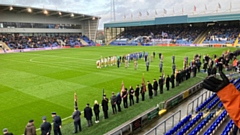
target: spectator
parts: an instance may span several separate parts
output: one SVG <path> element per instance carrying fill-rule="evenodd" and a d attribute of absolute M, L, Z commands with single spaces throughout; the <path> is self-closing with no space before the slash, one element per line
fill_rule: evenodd
<path fill-rule="evenodd" d="M 99 123 L 99 115 L 100 111 L 98 102 L 97 101 L 96 99 L 94 102 L 94 113 L 96 118 L 95 123 Z"/>
<path fill-rule="evenodd" d="M 74 123 L 75 131 L 72 133 L 78 133 L 78 127 L 80 132 L 82 130 L 81 125 L 81 117 L 80 119 L 81 113 L 78 109 L 78 107 L 75 107 L 75 111 L 73 112 L 72 117 L 74 121 Z"/>
<path fill-rule="evenodd" d="M 34 125 L 34 120 L 29 120 L 29 121 L 26 126 L 25 129 L 24 135 L 36 135 L 36 129 Z"/>
<path fill-rule="evenodd" d="M 89 127 L 93 125 L 92 122 L 92 115 L 93 117 L 92 113 L 92 109 L 90 108 L 88 102 L 84 110 L 84 117 L 86 118 L 87 122 L 87 126 Z"/>
<path fill-rule="evenodd" d="M 47 123 L 46 116 L 43 116 L 42 118 L 43 122 L 40 127 L 41 131 L 41 135 L 50 135 L 51 131 L 51 125 L 48 121 Z"/>

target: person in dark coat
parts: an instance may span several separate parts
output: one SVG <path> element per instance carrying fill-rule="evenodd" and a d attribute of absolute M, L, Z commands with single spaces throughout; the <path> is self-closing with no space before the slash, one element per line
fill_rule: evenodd
<path fill-rule="evenodd" d="M 170 79 L 172 87 L 173 89 L 175 87 L 174 82 L 175 84 L 175 78 L 174 74 L 172 74 Z"/>
<path fill-rule="evenodd" d="M 146 71 L 149 71 L 149 61 L 147 59 L 146 64 Z"/>
<path fill-rule="evenodd" d="M 61 117 L 56 115 L 56 112 L 52 112 L 53 121 L 53 125 L 54 135 L 62 135 L 61 130 L 62 122 Z"/>
<path fill-rule="evenodd" d="M 175 73 L 176 67 L 175 63 L 173 64 L 172 65 L 172 71 L 174 75 Z"/>
<path fill-rule="evenodd" d="M 153 84 L 154 96 L 157 96 L 158 84 L 155 78 L 153 81 Z"/>
<path fill-rule="evenodd" d="M 167 75 L 166 82 L 166 86 L 167 90 L 169 90 L 170 84 L 170 79 L 169 75 Z"/>
<path fill-rule="evenodd" d="M 115 94 L 114 93 L 113 91 L 112 93 L 111 102 L 113 115 L 114 114 L 118 113 L 117 112 L 116 106 L 117 98 Z"/>
<path fill-rule="evenodd" d="M 153 88 L 151 83 L 149 81 L 147 82 L 148 86 L 149 98 L 152 99 L 153 93 L 152 88 Z"/>
<path fill-rule="evenodd" d="M 159 65 L 160 71 L 161 74 L 163 67 L 163 62 L 161 60 Z"/>
<path fill-rule="evenodd" d="M 128 95 L 127 88 L 126 88 L 123 90 L 122 91 L 123 104 L 124 108 L 128 108 L 128 103 L 127 98 L 128 100 Z"/>
<path fill-rule="evenodd" d="M 212 69 L 209 65 L 208 71 L 207 69 L 208 75 L 209 77 L 212 73 Z"/>
<path fill-rule="evenodd" d="M 104 118 L 107 119 L 108 117 L 108 103 L 109 101 L 107 97 L 106 96 L 105 94 L 102 100 L 102 107 L 104 114 Z"/>
<path fill-rule="evenodd" d="M 146 87 L 144 83 L 142 83 L 141 90 L 140 92 L 142 97 L 142 101 L 146 100 L 145 99 L 145 97 Z"/>
<path fill-rule="evenodd" d="M 94 102 L 94 108 L 93 108 L 96 120 L 95 119 L 95 123 L 98 123 L 99 121 L 99 115 L 100 111 L 98 102 L 97 101 L 96 99 Z"/>
<path fill-rule="evenodd" d="M 216 76 L 217 70 L 216 66 L 214 66 L 211 72 L 212 75 Z"/>
<path fill-rule="evenodd" d="M 196 65 L 194 64 L 192 69 L 193 71 L 193 77 L 196 77 L 197 69 Z"/>
<path fill-rule="evenodd" d="M 3 135 L 13 135 L 13 133 L 8 132 L 8 130 L 9 129 L 5 128 L 3 130 Z"/>
<path fill-rule="evenodd" d="M 130 86 L 129 93 L 130 106 L 133 105 L 134 105 L 134 98 L 133 100 L 134 94 L 134 90 L 132 86 Z"/>
<path fill-rule="evenodd" d="M 178 71 L 176 74 L 176 86 L 179 86 L 180 82 L 180 73 Z"/>
<path fill-rule="evenodd" d="M 88 103 L 87 104 L 84 110 L 84 117 L 86 118 L 87 122 L 87 126 L 89 127 L 93 125 L 92 122 L 92 115 L 93 117 L 92 111 L 92 107 L 91 109 Z"/>
<path fill-rule="evenodd" d="M 34 125 L 34 120 L 29 120 L 28 124 L 26 125 L 24 135 L 36 135 L 36 129 Z"/>
<path fill-rule="evenodd" d="M 159 53 L 159 59 L 161 59 L 161 53 Z"/>
<path fill-rule="evenodd" d="M 160 94 L 163 94 L 163 90 L 164 82 L 164 77 L 162 76 L 159 77 L 159 82 Z"/>
<path fill-rule="evenodd" d="M 47 123 L 46 116 L 43 116 L 42 118 L 43 122 L 40 127 L 41 133 L 41 135 L 50 135 L 51 134 L 51 130 L 52 126 L 48 121 Z"/>
<path fill-rule="evenodd" d="M 78 107 L 75 107 L 75 111 L 73 112 L 72 117 L 74 121 L 74 125 L 75 129 L 74 133 L 77 133 L 78 131 L 78 127 L 80 132 L 82 130 L 81 125 L 81 117 L 80 119 L 81 113 L 78 109 Z"/>
<path fill-rule="evenodd" d="M 153 58 L 155 58 L 155 52 L 153 52 Z"/>
<path fill-rule="evenodd" d="M 117 95 L 117 102 L 118 112 L 121 112 L 121 100 L 122 102 L 121 94 L 119 92 Z"/>
<path fill-rule="evenodd" d="M 139 85 L 137 85 L 135 91 L 136 103 L 139 103 L 139 94 L 140 90 Z"/>

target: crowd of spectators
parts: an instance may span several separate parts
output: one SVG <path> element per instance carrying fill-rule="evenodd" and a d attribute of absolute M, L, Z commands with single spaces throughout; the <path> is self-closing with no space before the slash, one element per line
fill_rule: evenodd
<path fill-rule="evenodd" d="M 238 27 L 232 26 L 233 27 L 225 26 L 216 26 L 218 27 L 213 27 L 209 33 L 208 34 L 204 42 L 205 43 L 226 43 L 230 44 L 234 43 L 236 39 L 239 35 L 240 31 Z"/>
<path fill-rule="evenodd" d="M 72 47 L 73 47 L 76 45 L 81 46 L 79 45 L 83 45 L 81 41 L 82 40 L 83 40 L 90 45 L 90 44 L 92 45 L 93 43 L 87 36 L 80 34 L 63 35 L 57 34 L 59 35 L 50 35 L 46 34 L 42 35 L 37 35 L 27 36 L 20 34 L 0 34 L 0 40 L 8 45 L 10 49 L 18 49 L 35 48 L 54 47 L 56 47 L 62 45 L 68 45 Z"/>

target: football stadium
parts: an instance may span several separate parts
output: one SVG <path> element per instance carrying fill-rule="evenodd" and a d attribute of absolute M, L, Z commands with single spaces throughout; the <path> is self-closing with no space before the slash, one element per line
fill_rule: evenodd
<path fill-rule="evenodd" d="M 50 122 L 52 128 L 48 132 L 54 134 L 60 130 L 63 135 L 77 134 L 92 135 L 126 135 L 130 134 L 149 135 L 194 135 L 200 134 L 208 135 L 233 134 L 238 130 L 239 104 L 238 106 L 240 83 L 240 63 L 239 59 L 240 51 L 240 26 L 240 12 L 210 13 L 212 14 L 161 16 L 156 10 L 152 18 L 141 19 L 142 13 L 138 14 L 138 19 L 125 19 L 104 24 L 105 43 L 97 43 L 97 32 L 101 15 L 97 16 L 72 12 L 25 6 L 0 4 L 0 58 L 1 62 L 0 95 L 0 126 L 3 130 L 3 134 L 26 135 L 35 135 L 35 133 L 25 133 L 36 131 L 36 134 L 43 134 L 42 124 Z M 75 130 L 75 111 L 80 110 L 80 118 L 81 132 Z M 99 119 L 96 119 L 96 104 L 96 100 L 99 104 Z M 60 124 L 56 122 L 56 117 L 60 118 Z M 218 8 L 222 8 L 219 3 Z M 168 12 L 164 9 L 164 14 Z M 87 117 L 91 115 L 91 120 Z"/>

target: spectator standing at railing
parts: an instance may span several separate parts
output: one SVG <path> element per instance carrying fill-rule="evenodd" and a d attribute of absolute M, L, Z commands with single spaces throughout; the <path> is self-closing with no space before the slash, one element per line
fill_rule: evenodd
<path fill-rule="evenodd" d="M 86 118 L 87 122 L 87 127 L 89 127 L 93 125 L 92 122 L 92 115 L 93 117 L 92 113 L 92 109 L 89 105 L 88 102 L 84 110 L 84 117 Z"/>
<path fill-rule="evenodd" d="M 152 88 L 153 88 L 151 83 L 148 81 L 147 84 L 148 84 L 148 88 L 149 98 L 152 99 L 153 93 Z"/>
<path fill-rule="evenodd" d="M 25 129 L 24 135 L 36 135 L 36 129 L 34 125 L 34 120 L 29 120 L 29 121 L 26 126 Z"/>
<path fill-rule="evenodd" d="M 172 74 L 170 79 L 172 88 L 176 87 L 175 86 L 174 83 L 175 85 L 175 77 L 174 73 Z"/>
<path fill-rule="evenodd" d="M 157 96 L 158 84 L 155 78 L 153 81 L 153 84 L 154 96 Z"/>
<path fill-rule="evenodd" d="M 107 97 L 105 96 L 107 95 L 104 95 L 102 101 L 102 107 L 104 114 L 104 118 L 107 119 L 108 117 L 108 103 L 109 101 Z"/>
<path fill-rule="evenodd" d="M 121 106 L 122 98 L 120 93 L 118 93 L 117 96 L 117 102 L 118 112 L 121 112 Z"/>
<path fill-rule="evenodd" d="M 115 94 L 114 93 L 113 91 L 112 93 L 111 102 L 113 115 L 114 114 L 118 113 L 117 112 L 116 106 L 117 98 Z"/>
<path fill-rule="evenodd" d="M 163 90 L 164 82 L 164 76 L 162 76 L 164 75 L 160 76 L 158 82 L 159 84 L 160 94 L 163 94 Z"/>
<path fill-rule="evenodd" d="M 99 121 L 99 114 L 100 112 L 99 105 L 97 100 L 95 100 L 94 103 L 94 108 L 93 109 L 95 116 L 96 120 L 95 118 L 95 123 L 98 123 Z"/>
<path fill-rule="evenodd" d="M 41 135 L 50 135 L 51 134 L 51 130 L 52 126 L 51 123 L 47 122 L 46 116 L 43 116 L 42 119 L 43 122 L 40 127 L 41 133 Z"/>
<path fill-rule="evenodd" d="M 80 132 L 82 130 L 81 125 L 81 117 L 80 119 L 81 113 L 78 109 L 78 107 L 75 107 L 75 111 L 73 112 L 72 117 L 74 121 L 74 123 L 75 131 L 72 133 L 77 133 L 78 131 L 78 127 Z"/>
<path fill-rule="evenodd" d="M 166 87 L 168 92 L 170 85 L 170 80 L 171 80 L 168 74 L 166 80 Z"/>
<path fill-rule="evenodd" d="M 133 99 L 135 91 L 134 90 L 132 86 L 130 86 L 129 90 L 129 94 L 130 106 L 133 105 L 134 105 L 134 99 Z"/>
<path fill-rule="evenodd" d="M 56 112 L 52 112 L 53 122 L 53 127 L 54 135 L 62 135 L 61 131 L 62 123 L 61 117 L 56 115 Z"/>
<path fill-rule="evenodd" d="M 127 98 L 128 100 L 128 95 L 127 88 L 123 89 L 122 92 L 123 104 L 124 108 L 128 108 L 128 103 Z"/>
<path fill-rule="evenodd" d="M 5 128 L 3 130 L 3 135 L 13 135 L 13 133 L 8 132 L 8 130 L 9 129 Z"/>
<path fill-rule="evenodd" d="M 139 103 L 139 96 L 140 90 L 139 85 L 136 85 L 135 94 L 136 99 L 136 103 Z"/>

